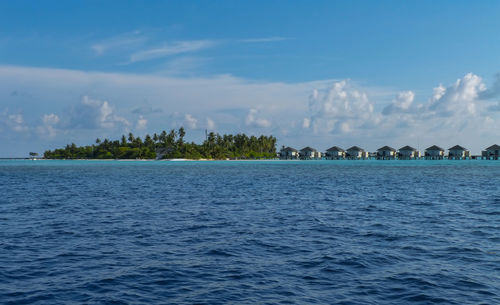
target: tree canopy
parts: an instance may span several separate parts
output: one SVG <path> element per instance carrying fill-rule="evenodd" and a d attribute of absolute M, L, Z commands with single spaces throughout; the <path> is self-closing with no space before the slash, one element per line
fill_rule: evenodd
<path fill-rule="evenodd" d="M 120 140 L 96 139 L 95 144 L 84 146 L 77 146 L 73 143 L 66 145 L 66 147 L 53 150 L 49 150 L 44 153 L 44 157 L 48 159 L 170 159 L 175 158 L 198 159 L 259 159 L 276 157 L 276 138 L 272 136 L 248 136 L 242 133 L 234 135 L 228 134 L 221 135 L 213 132 L 208 133 L 206 139 L 202 144 L 185 141 L 186 130 L 182 127 L 177 130 L 163 131 L 159 134 L 145 135 L 144 139 L 135 136 L 131 133 L 122 136 Z"/>

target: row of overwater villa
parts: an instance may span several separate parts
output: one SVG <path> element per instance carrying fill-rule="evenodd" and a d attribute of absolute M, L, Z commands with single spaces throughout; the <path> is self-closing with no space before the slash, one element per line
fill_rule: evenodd
<path fill-rule="evenodd" d="M 287 160 L 321 160 L 319 159 L 331 160 L 352 159 L 350 160 L 365 159 L 392 160 L 415 160 L 419 159 L 434 160 L 442 160 L 446 159 L 453 160 L 481 159 L 490 160 L 500 160 L 500 146 L 495 144 L 485 149 L 480 156 L 472 156 L 469 150 L 459 145 L 456 145 L 448 149 L 447 155 L 444 149 L 436 145 L 426 148 L 423 155 L 420 151 L 410 146 L 405 146 L 397 150 L 389 146 L 384 146 L 380 148 L 375 152 L 368 152 L 358 146 L 354 146 L 345 150 L 339 147 L 335 146 L 328 149 L 324 153 L 320 152 L 315 149 L 308 146 L 300 150 L 297 150 L 291 147 L 284 147 L 280 150 L 279 155 L 280 159 Z"/>

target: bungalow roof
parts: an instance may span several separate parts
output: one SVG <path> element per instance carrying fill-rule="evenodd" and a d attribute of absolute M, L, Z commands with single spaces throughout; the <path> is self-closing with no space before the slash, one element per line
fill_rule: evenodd
<path fill-rule="evenodd" d="M 408 146 L 405 146 L 399 149 L 399 151 L 416 151 L 418 150 L 412 147 L 407 145 Z"/>
<path fill-rule="evenodd" d="M 325 151 L 338 151 L 343 152 L 345 151 L 341 148 L 336 146 L 334 146 L 330 148 Z"/>
<path fill-rule="evenodd" d="M 393 148 L 388 146 L 384 146 L 378 149 L 376 150 L 379 151 L 397 151 Z"/>
<path fill-rule="evenodd" d="M 500 150 L 500 146 L 496 144 L 495 144 L 491 146 L 487 148 L 485 149 L 487 150 Z"/>
<path fill-rule="evenodd" d="M 291 147 L 287 147 L 283 149 L 283 151 L 290 152 L 299 152 L 297 150 Z"/>
<path fill-rule="evenodd" d="M 445 150 L 440 147 L 436 145 L 434 145 L 432 146 L 427 148 L 426 151 L 438 150 L 439 151 L 443 151 Z"/>
<path fill-rule="evenodd" d="M 308 146 L 300 150 L 301 152 L 305 151 L 309 151 L 316 152 L 317 150 Z"/>
<path fill-rule="evenodd" d="M 365 150 L 357 146 L 354 146 L 348 149 L 346 150 L 348 151 L 357 151 L 364 152 Z"/>
<path fill-rule="evenodd" d="M 456 145 L 448 149 L 451 150 L 458 150 L 467 151 L 467 150 L 466 148 L 459 145 Z"/>

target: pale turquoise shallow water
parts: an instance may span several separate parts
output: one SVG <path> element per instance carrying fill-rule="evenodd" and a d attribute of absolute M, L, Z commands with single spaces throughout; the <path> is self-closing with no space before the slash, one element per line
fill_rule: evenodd
<path fill-rule="evenodd" d="M 0 303 L 15 304 L 292 304 L 500 304 L 500 161 L 316 161 L 198 162 L 45 161 L 0 161 Z"/>

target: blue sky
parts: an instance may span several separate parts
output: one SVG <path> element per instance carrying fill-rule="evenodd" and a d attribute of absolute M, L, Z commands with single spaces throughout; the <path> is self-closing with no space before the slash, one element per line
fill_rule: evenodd
<path fill-rule="evenodd" d="M 276 135 L 280 143 L 299 147 L 309 145 L 322 149 L 335 145 L 343 146 L 359 145 L 371 150 L 387 144 L 394 146 L 463 145 L 478 153 L 484 146 L 500 142 L 500 121 L 496 77 L 500 69 L 500 42 L 498 38 L 500 3 L 495 1 L 466 2 L 462 1 L 201 1 L 75 1 L 64 3 L 57 1 L 5 1 L 0 3 L 0 139 L 5 145 L 0 146 L 0 156 L 22 156 L 33 150 L 40 152 L 68 143 L 90 144 L 97 136 L 115 138 L 129 131 L 141 135 L 184 125 L 188 130 L 188 137 L 199 142 L 207 128 L 221 133 L 241 132 Z"/>

